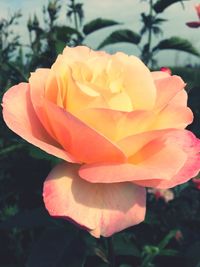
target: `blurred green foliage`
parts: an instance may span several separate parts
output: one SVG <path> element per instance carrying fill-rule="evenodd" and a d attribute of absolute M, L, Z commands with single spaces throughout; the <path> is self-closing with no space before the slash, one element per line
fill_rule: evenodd
<path fill-rule="evenodd" d="M 150 65 L 152 68 L 156 66 L 158 67 L 155 57 L 157 53 L 163 50 L 172 50 L 183 51 L 190 54 L 200 57 L 200 54 L 190 41 L 179 36 L 173 36 L 167 39 L 163 39 L 163 34 L 162 27 L 163 23 L 168 20 L 160 16 L 160 14 L 173 4 L 178 4 L 178 3 L 183 5 L 184 1 L 190 1 L 188 0 L 142 0 L 148 2 L 149 9 L 146 13 L 144 12 L 141 13 L 141 22 L 142 26 L 139 33 L 129 29 L 123 29 L 117 30 L 113 32 L 104 40 L 100 44 L 97 48 L 101 48 L 105 46 L 114 44 L 122 42 L 126 42 L 131 44 L 136 45 L 140 52 L 141 58 L 145 64 Z M 156 44 L 157 45 L 152 46 L 152 41 L 155 36 L 155 39 L 162 37 L 162 40 Z"/>
<path fill-rule="evenodd" d="M 50 217 L 44 207 L 42 196 L 43 181 L 51 169 L 59 160 L 28 144 L 9 130 L 5 125 L 1 114 L 0 129 L 0 159 L 1 163 L 0 180 L 0 267 L 98 267 L 114 266 L 111 262 L 111 251 L 114 256 L 115 267 L 168 267 L 172 266 L 193 267 L 200 267 L 200 195 L 199 191 L 192 182 L 174 189 L 175 198 L 167 204 L 162 198 L 157 200 L 153 194 L 148 193 L 147 214 L 145 222 L 115 235 L 109 241 L 104 238 L 95 239 L 83 230 L 64 220 Z M 61 0 L 51 0 L 43 9 L 44 28 L 36 14 L 29 18 L 27 25 L 27 30 L 29 34 L 29 43 L 23 46 L 17 33 L 13 31 L 13 25 L 20 22 L 20 12 L 15 13 L 8 19 L 4 18 L 0 20 L 0 80 L 1 96 L 11 86 L 28 79 L 29 73 L 39 67 L 50 67 L 57 56 L 66 45 L 73 46 L 85 43 L 86 36 L 104 28 L 119 25 L 117 21 L 99 18 L 84 24 L 84 15 L 83 4 L 72 0 L 68 1 L 68 10 L 66 14 L 66 24 L 61 25 L 57 22 L 61 9 L 62 4 Z M 200 138 L 200 68 L 189 66 L 172 68 L 173 73 L 181 76 L 187 83 L 187 89 L 189 93 L 189 104 L 195 115 L 194 123 L 188 127 Z M 165 22 L 163 18 L 153 16 L 142 13 L 143 26 L 139 35 L 128 29 L 114 31 L 99 47 L 123 41 L 135 44 L 139 43 L 143 34 L 149 33 L 150 27 L 154 34 L 159 34 L 161 30 L 158 24 Z M 169 6 L 180 1 L 159 1 L 151 3 L 155 12 L 160 13 Z M 193 49 L 187 42 L 181 43 L 180 39 L 173 39 L 173 45 L 178 45 L 187 50 Z M 161 41 L 159 49 L 163 49 L 172 44 Z M 142 49 L 150 51 L 148 47 Z"/>

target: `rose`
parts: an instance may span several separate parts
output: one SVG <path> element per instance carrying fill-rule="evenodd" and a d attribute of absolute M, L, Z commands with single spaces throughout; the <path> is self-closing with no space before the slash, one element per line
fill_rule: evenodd
<path fill-rule="evenodd" d="M 172 75 L 172 72 L 170 68 L 166 67 L 162 67 L 161 66 L 160 71 L 166 72 L 170 75 Z"/>
<path fill-rule="evenodd" d="M 47 209 L 52 216 L 61 217 L 72 220 L 88 229 L 92 235 L 99 237 L 100 235 L 107 236 L 144 220 L 145 212 L 145 187 L 164 189 L 172 187 L 187 181 L 198 173 L 200 166 L 199 154 L 200 142 L 192 133 L 184 129 L 193 120 L 193 114 L 187 106 L 187 95 L 184 89 L 185 84 L 180 77 L 172 76 L 165 72 L 151 72 L 138 58 L 120 53 L 110 55 L 104 52 L 95 52 L 84 46 L 73 48 L 65 48 L 63 54 L 59 55 L 51 69 L 39 69 L 31 75 L 28 83 L 21 83 L 9 89 L 3 97 L 3 112 L 4 120 L 11 129 L 29 142 L 51 154 L 68 162 L 55 167 L 44 182 L 44 201 Z"/>

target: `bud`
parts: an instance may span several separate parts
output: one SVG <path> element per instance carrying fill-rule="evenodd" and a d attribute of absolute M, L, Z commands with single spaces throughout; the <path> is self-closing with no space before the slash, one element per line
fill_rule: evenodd
<path fill-rule="evenodd" d="M 168 73 L 170 75 L 172 75 L 172 72 L 170 68 L 166 67 L 161 67 L 160 70 L 161 71 Z"/>

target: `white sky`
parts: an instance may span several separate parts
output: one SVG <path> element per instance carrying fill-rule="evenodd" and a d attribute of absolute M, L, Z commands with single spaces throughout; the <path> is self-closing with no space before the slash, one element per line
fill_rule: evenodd
<path fill-rule="evenodd" d="M 121 1 L 113 0 L 79 0 L 76 2 L 82 2 L 84 5 L 85 19 L 85 23 L 98 17 L 116 20 L 124 24 L 121 26 L 115 26 L 108 29 L 101 30 L 89 36 L 86 40 L 87 44 L 94 48 L 96 48 L 101 41 L 111 32 L 120 28 L 129 28 L 138 33 L 141 27 L 140 17 L 140 13 L 149 10 L 146 2 L 139 0 L 125 0 Z M 183 9 L 180 3 L 174 4 L 166 9 L 164 13 L 160 15 L 160 16 L 169 20 L 164 23 L 162 29 L 164 33 L 163 38 L 168 38 L 172 36 L 179 36 L 188 39 L 200 52 L 200 29 L 193 29 L 189 28 L 184 24 L 188 21 L 193 21 L 198 19 L 193 5 L 200 3 L 198 0 L 189 0 L 185 2 L 185 9 Z M 16 29 L 21 36 L 23 43 L 28 43 L 28 32 L 26 26 L 27 21 L 29 16 L 35 13 L 38 15 L 41 20 L 42 12 L 42 6 L 48 3 L 48 0 L 0 0 L 0 17 L 7 17 L 9 13 L 13 12 L 19 9 L 21 9 L 23 16 L 20 20 L 20 24 Z M 191 56 L 183 52 L 174 52 L 170 50 L 159 52 L 158 59 L 160 65 L 177 65 L 193 63 L 200 63 L 200 59 L 194 56 Z M 134 45 L 121 43 L 103 48 L 109 52 L 123 51 L 129 54 L 139 55 L 139 51 Z M 63 4 L 62 11 L 59 20 L 60 23 L 66 24 L 66 4 L 70 1 L 64 0 L 60 0 Z M 162 39 L 154 39 L 155 44 Z"/>

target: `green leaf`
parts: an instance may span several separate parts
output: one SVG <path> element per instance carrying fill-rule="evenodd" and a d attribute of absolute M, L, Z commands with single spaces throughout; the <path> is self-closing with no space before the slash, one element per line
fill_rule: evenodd
<path fill-rule="evenodd" d="M 95 19 L 84 25 L 83 29 L 83 33 L 86 35 L 87 35 L 97 30 L 107 27 L 116 25 L 120 24 L 120 23 L 113 20 L 104 19 L 100 18 L 96 18 L 98 19 Z"/>
<path fill-rule="evenodd" d="M 98 49 L 99 49 L 107 45 L 109 45 L 121 42 L 127 42 L 133 44 L 138 44 L 140 42 L 141 38 L 142 37 L 138 34 L 128 29 L 121 29 L 123 30 L 118 30 L 111 33 L 98 47 Z"/>
<path fill-rule="evenodd" d="M 155 18 L 154 20 L 154 24 L 161 24 L 163 22 L 169 21 L 167 19 L 159 18 Z"/>
<path fill-rule="evenodd" d="M 183 39 L 178 37 L 171 37 L 171 38 L 163 40 L 156 46 L 153 49 L 153 51 L 160 50 L 168 49 L 172 49 L 182 51 L 189 53 L 193 55 L 200 56 L 199 52 L 196 49 L 187 39 Z"/>
<path fill-rule="evenodd" d="M 133 242 L 126 234 L 121 233 L 119 234 L 114 236 L 114 250 L 116 255 L 131 256 L 140 257 L 140 252 L 136 245 Z"/>
<path fill-rule="evenodd" d="M 163 250 L 168 244 L 171 240 L 173 238 L 174 238 L 177 232 L 177 230 L 174 230 L 170 231 L 158 245 L 158 248 L 161 250 Z"/>
<path fill-rule="evenodd" d="M 66 43 L 62 41 L 58 40 L 57 40 L 55 45 L 56 53 L 57 54 L 61 54 L 66 46 Z"/>
<path fill-rule="evenodd" d="M 84 38 L 83 37 L 80 32 L 73 28 L 66 26 L 56 26 L 55 25 L 54 30 L 56 34 L 57 39 L 61 41 L 66 43 L 70 40 L 72 35 L 74 35 L 80 38 Z"/>
<path fill-rule="evenodd" d="M 184 1 L 190 1 L 188 0 L 158 0 L 154 5 L 153 7 L 156 12 L 159 13 L 163 12 L 166 8 L 175 3 L 181 2 L 182 3 Z"/>

